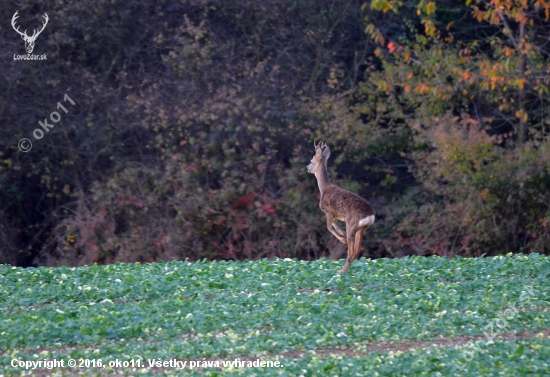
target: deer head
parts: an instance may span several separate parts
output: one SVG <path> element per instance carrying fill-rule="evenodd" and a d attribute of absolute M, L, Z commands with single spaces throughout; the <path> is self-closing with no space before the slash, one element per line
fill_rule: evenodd
<path fill-rule="evenodd" d="M 20 32 L 18 25 L 16 28 L 16 20 L 19 16 L 17 10 L 16 13 L 13 15 L 11 23 L 13 28 L 17 33 L 21 35 L 22 38 L 25 42 L 25 47 L 28 54 L 32 53 L 34 48 L 34 44 L 37 38 L 44 29 L 47 24 L 49 19 L 46 13 L 44 15 L 45 22 L 43 22 L 43 27 L 39 30 L 33 30 L 33 35 L 29 37 L 26 33 L 26 29 L 24 32 Z"/>
<path fill-rule="evenodd" d="M 326 144 L 321 142 L 317 146 L 314 141 L 315 154 L 312 159 L 310 164 L 306 168 L 308 172 L 314 174 L 320 167 L 324 167 L 330 155 L 330 149 Z"/>

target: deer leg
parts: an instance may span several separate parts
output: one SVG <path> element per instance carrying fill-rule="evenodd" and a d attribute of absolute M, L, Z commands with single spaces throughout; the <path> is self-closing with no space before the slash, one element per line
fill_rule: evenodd
<path fill-rule="evenodd" d="M 337 233 L 339 233 L 343 238 L 345 235 L 345 234 L 338 226 L 334 220 L 332 224 L 332 225 L 335 229 Z"/>
<path fill-rule="evenodd" d="M 347 243 L 346 239 L 341 235 L 336 232 L 332 227 L 334 223 L 334 219 L 332 214 L 328 212 L 326 213 L 327 225 L 327 229 L 341 242 L 345 244 Z"/>
<path fill-rule="evenodd" d="M 355 249 L 353 255 L 352 261 L 356 259 L 357 259 L 358 255 L 359 255 L 361 243 L 362 235 L 366 228 L 360 228 L 355 234 L 355 244 L 354 242 Z"/>
<path fill-rule="evenodd" d="M 345 273 L 349 268 L 353 260 L 354 251 L 355 247 L 354 242 L 354 231 L 353 233 L 349 227 L 347 230 L 347 236 L 348 252 L 346 261 L 344 266 L 340 271 L 340 273 Z"/>

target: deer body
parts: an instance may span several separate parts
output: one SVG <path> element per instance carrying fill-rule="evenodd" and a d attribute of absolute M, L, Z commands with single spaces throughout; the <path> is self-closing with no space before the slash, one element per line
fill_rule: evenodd
<path fill-rule="evenodd" d="M 375 218 L 373 209 L 368 201 L 353 193 L 331 184 L 328 178 L 327 165 L 327 161 L 330 154 L 330 150 L 326 144 L 315 145 L 316 153 L 307 168 L 308 172 L 315 174 L 321 195 L 319 207 L 326 214 L 327 224 L 327 229 L 341 242 L 348 245 L 348 253 L 346 263 L 340 272 L 345 273 L 353 261 L 359 255 L 362 233 L 373 223 Z M 345 233 L 336 225 L 335 220 L 345 221 L 346 225 L 346 231 Z"/>
<path fill-rule="evenodd" d="M 330 185 L 321 195 L 320 206 L 321 210 L 326 213 L 331 212 L 336 220 L 342 221 L 346 223 L 353 224 L 357 223 L 359 226 L 363 226 L 374 221 L 374 213 L 370 205 L 366 200 L 355 194 L 334 185 Z"/>

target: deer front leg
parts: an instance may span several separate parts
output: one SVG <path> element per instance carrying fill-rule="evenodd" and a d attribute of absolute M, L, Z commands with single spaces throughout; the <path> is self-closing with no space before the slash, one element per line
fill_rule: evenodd
<path fill-rule="evenodd" d="M 338 233 L 343 237 L 345 237 L 346 234 L 339 228 L 335 221 L 333 221 L 332 225 L 335 229 L 337 233 Z"/>
<path fill-rule="evenodd" d="M 327 224 L 327 228 L 338 240 L 344 244 L 347 244 L 347 242 L 345 238 L 341 235 L 336 232 L 333 228 L 334 223 L 334 219 L 333 215 L 329 212 L 326 213 Z"/>

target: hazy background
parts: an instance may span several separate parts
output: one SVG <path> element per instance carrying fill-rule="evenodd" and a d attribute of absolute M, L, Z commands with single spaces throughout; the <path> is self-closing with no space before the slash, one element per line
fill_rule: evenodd
<path fill-rule="evenodd" d="M 393 1 L 271 0 L 199 1 L 115 0 L 111 1 L 5 1 L 0 9 L 0 263 L 19 265 L 62 265 L 182 259 L 250 259 L 267 257 L 334 258 L 345 256 L 345 248 L 327 231 L 315 178 L 304 170 L 314 152 L 313 141 L 324 141 L 331 147 L 330 176 L 333 182 L 370 199 L 378 219 L 363 237 L 363 256 L 375 258 L 411 255 L 492 255 L 511 252 L 549 252 L 550 169 L 548 95 L 550 86 L 548 5 L 504 0 L 502 8 L 493 8 L 489 1 L 408 1 L 404 7 Z M 11 18 L 18 10 L 20 31 L 40 28 L 46 12 L 50 21 L 38 38 L 33 53 L 48 56 L 46 61 L 14 61 L 14 55 L 25 54 L 25 43 L 11 26 Z M 54 127 L 37 141 L 32 134 L 46 118 Z M 28 138 L 34 145 L 26 154 L 17 148 L 20 138 Z M 62 116 L 58 123 L 49 120 L 55 110 Z"/>

